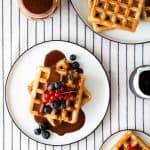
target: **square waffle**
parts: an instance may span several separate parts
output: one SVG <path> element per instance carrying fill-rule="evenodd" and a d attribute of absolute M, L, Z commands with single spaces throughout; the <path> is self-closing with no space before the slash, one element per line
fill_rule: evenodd
<path fill-rule="evenodd" d="M 145 0 L 145 1 L 142 14 L 142 19 L 146 21 L 150 21 L 150 0 Z"/>
<path fill-rule="evenodd" d="M 132 32 L 134 32 L 136 29 L 137 25 L 139 21 L 142 10 L 143 4 L 144 4 L 144 0 L 94 0 L 93 3 L 89 16 L 89 20 L 94 23 L 98 25 L 96 26 L 102 26 L 102 25 L 109 28 L 115 28 L 125 30 Z"/>
<path fill-rule="evenodd" d="M 114 146 L 112 149 L 113 150 L 126 150 L 130 149 L 128 147 L 134 148 L 138 150 L 150 150 L 150 147 L 149 147 L 138 137 L 131 131 L 126 131 L 125 133 L 121 138 Z"/>
<path fill-rule="evenodd" d="M 82 97 L 84 89 L 84 84 L 85 78 L 83 74 L 84 73 L 79 73 L 75 71 L 71 70 L 68 70 L 68 62 L 67 62 L 64 60 L 60 60 L 56 65 L 56 72 L 57 72 L 62 76 L 62 80 L 67 86 L 68 87 L 72 88 L 73 91 L 77 91 L 73 94 L 72 94 L 70 98 L 66 100 L 66 108 L 64 109 L 60 108 L 56 109 L 53 109 L 50 114 L 46 114 L 45 116 L 47 119 L 52 118 L 50 119 L 55 119 L 61 121 L 63 121 L 69 123 L 76 123 L 78 119 L 79 111 L 82 105 Z M 72 76 L 72 80 L 66 80 L 66 78 L 68 73 Z M 66 73 L 67 71 L 67 75 Z"/>
<path fill-rule="evenodd" d="M 47 88 L 47 82 L 49 78 L 51 71 L 52 70 L 48 67 L 43 67 L 41 66 L 37 68 L 37 70 L 36 75 L 34 80 L 28 88 L 29 91 L 31 96 L 30 108 L 30 112 L 35 116 L 39 116 L 41 117 L 43 116 L 42 111 L 44 105 L 42 100 L 42 96 Z M 51 119 L 47 120 L 51 123 L 50 124 L 54 125 L 58 124 L 62 123 L 57 120 Z"/>

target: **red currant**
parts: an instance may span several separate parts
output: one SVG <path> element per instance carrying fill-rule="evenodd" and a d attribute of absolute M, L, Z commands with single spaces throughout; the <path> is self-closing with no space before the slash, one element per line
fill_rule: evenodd
<path fill-rule="evenodd" d="M 47 93 L 46 94 L 45 93 L 43 97 L 47 102 L 50 98 L 50 95 Z"/>
<path fill-rule="evenodd" d="M 68 94 L 67 96 L 66 94 L 64 97 L 64 100 L 68 100 L 69 98 Z"/>
<path fill-rule="evenodd" d="M 56 100 L 56 97 L 52 95 L 51 97 L 50 95 L 50 101 L 53 102 Z"/>
<path fill-rule="evenodd" d="M 55 92 L 55 93 L 60 94 L 60 89 L 57 89 Z"/>
<path fill-rule="evenodd" d="M 59 98 L 60 94 L 59 93 L 55 93 L 55 97 L 58 98 Z"/>
<path fill-rule="evenodd" d="M 136 147 L 132 147 L 131 145 L 128 145 L 127 150 L 137 150 Z"/>
<path fill-rule="evenodd" d="M 60 99 L 58 100 L 60 100 L 64 99 L 63 98 L 62 94 L 61 96 L 60 94 L 58 98 Z"/>
<path fill-rule="evenodd" d="M 65 91 L 63 87 L 61 87 L 60 90 L 61 94 L 62 93 Z"/>
<path fill-rule="evenodd" d="M 54 91 L 49 91 L 48 93 L 49 95 L 53 95 L 54 93 Z"/>

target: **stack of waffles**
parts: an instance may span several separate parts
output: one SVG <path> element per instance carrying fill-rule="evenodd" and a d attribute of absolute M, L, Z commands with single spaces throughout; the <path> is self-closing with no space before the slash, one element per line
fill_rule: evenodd
<path fill-rule="evenodd" d="M 131 131 L 126 131 L 122 138 L 116 143 L 112 149 L 113 150 L 150 150 L 150 147 L 149 147 L 137 136 Z"/>
<path fill-rule="evenodd" d="M 118 29 L 127 31 L 132 32 L 134 32 L 136 29 L 141 17 L 141 19 L 148 21 L 150 20 L 150 1 L 148 0 L 144 1 L 146 0 L 88 0 L 89 11 L 88 15 L 88 19 L 91 25 L 96 32 L 100 32 L 113 29 Z"/>
<path fill-rule="evenodd" d="M 31 96 L 30 111 L 34 116 L 44 117 L 52 126 L 57 126 L 61 124 L 62 122 L 66 122 L 72 124 L 77 122 L 79 113 L 80 110 L 82 105 L 83 105 L 89 101 L 91 97 L 91 95 L 88 90 L 84 87 L 85 77 L 83 73 L 80 73 L 74 70 L 69 67 L 69 64 L 65 58 L 56 63 L 55 68 L 56 69 L 49 67 L 44 67 L 42 66 L 38 67 L 34 81 L 28 86 L 29 92 Z M 43 113 L 43 107 L 47 105 L 43 99 L 43 94 L 47 91 L 47 87 L 49 83 L 50 79 L 54 74 L 56 74 L 60 81 L 68 87 L 72 89 L 71 91 L 73 92 L 67 100 L 66 98 L 66 107 L 64 108 L 60 107 L 56 109 L 52 109 L 52 111 L 48 113 Z M 67 80 L 67 78 L 68 74 L 69 75 L 73 78 L 69 80 Z"/>

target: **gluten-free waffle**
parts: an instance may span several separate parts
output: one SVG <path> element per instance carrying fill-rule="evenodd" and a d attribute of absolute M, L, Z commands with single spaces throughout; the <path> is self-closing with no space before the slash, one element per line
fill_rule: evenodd
<path fill-rule="evenodd" d="M 130 149 L 143 150 L 150 150 L 150 147 L 149 147 L 137 136 L 131 131 L 126 131 L 125 133 L 117 143 L 116 143 L 112 149 L 113 150 L 126 150 Z"/>
<path fill-rule="evenodd" d="M 89 16 L 89 20 L 92 24 L 93 23 L 97 24 L 97 28 L 98 26 L 102 27 L 101 26 L 107 27 L 111 29 L 112 28 L 130 31 L 130 32 L 134 32 L 136 29 L 137 25 L 139 21 L 143 6 L 144 2 L 144 0 L 93 0 L 93 2 L 91 10 Z M 94 28 L 95 31 L 99 30 L 96 28 Z"/>

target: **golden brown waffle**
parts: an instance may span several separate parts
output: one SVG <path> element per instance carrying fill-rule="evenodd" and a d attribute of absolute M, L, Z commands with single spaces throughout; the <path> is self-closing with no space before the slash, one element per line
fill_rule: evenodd
<path fill-rule="evenodd" d="M 123 30 L 125 30 L 133 32 L 136 30 L 137 24 L 138 24 L 142 9 L 144 1 L 145 0 L 94 0 L 93 3 L 90 13 L 89 17 L 89 21 L 96 24 L 95 28 L 94 27 L 92 28 L 97 31 L 98 29 L 96 27 L 100 26 L 101 27 L 102 25 L 109 28 L 115 28 Z"/>
<path fill-rule="evenodd" d="M 76 91 L 67 101 L 66 99 L 66 108 L 64 109 L 61 108 L 55 109 L 54 108 L 50 114 L 46 114 L 45 117 L 48 118 L 55 119 L 61 121 L 63 121 L 69 123 L 73 123 L 77 122 L 78 117 L 79 113 L 80 108 L 81 110 L 82 102 L 82 98 L 84 86 L 85 77 L 84 76 L 82 73 L 76 73 L 78 72 L 72 74 L 73 78 L 71 82 L 69 81 L 66 82 L 67 86 L 72 87 L 73 90 Z M 64 77 L 65 79 L 65 76 Z"/>
<path fill-rule="evenodd" d="M 150 21 L 150 0 L 145 0 L 142 14 L 142 19 L 146 21 Z"/>
<path fill-rule="evenodd" d="M 150 150 L 150 147 L 149 147 L 138 137 L 131 131 L 126 131 L 125 133 L 121 138 L 114 146 L 112 149 L 113 150 L 127 150 L 128 146 L 135 147 L 136 149 L 143 150 Z"/>
<path fill-rule="evenodd" d="M 30 111 L 34 116 L 38 116 L 42 117 L 43 116 L 42 112 L 44 104 L 42 100 L 42 96 L 47 88 L 47 82 L 49 78 L 51 71 L 49 67 L 41 67 L 43 66 L 37 68 L 37 70 L 36 75 L 34 80 L 28 87 L 28 89 L 31 94 Z M 48 118 L 48 122 L 49 121 L 51 125 L 55 126 L 61 123 L 59 120 L 55 120 L 55 119 Z"/>
<path fill-rule="evenodd" d="M 42 96 L 44 93 L 47 87 L 47 81 L 49 77 L 51 72 L 50 68 L 46 67 L 38 67 L 37 70 L 35 78 L 33 82 L 33 84 L 31 94 L 30 112 L 34 115 L 39 115 L 41 111 L 43 103 L 42 100 Z"/>
<path fill-rule="evenodd" d="M 112 29 L 113 28 L 109 27 L 103 25 L 99 23 L 93 22 L 93 19 L 89 19 L 92 18 L 90 16 L 92 9 L 94 0 L 88 0 L 89 13 L 88 14 L 88 19 L 92 26 L 94 30 L 94 31 L 99 32 L 100 32 Z"/>

